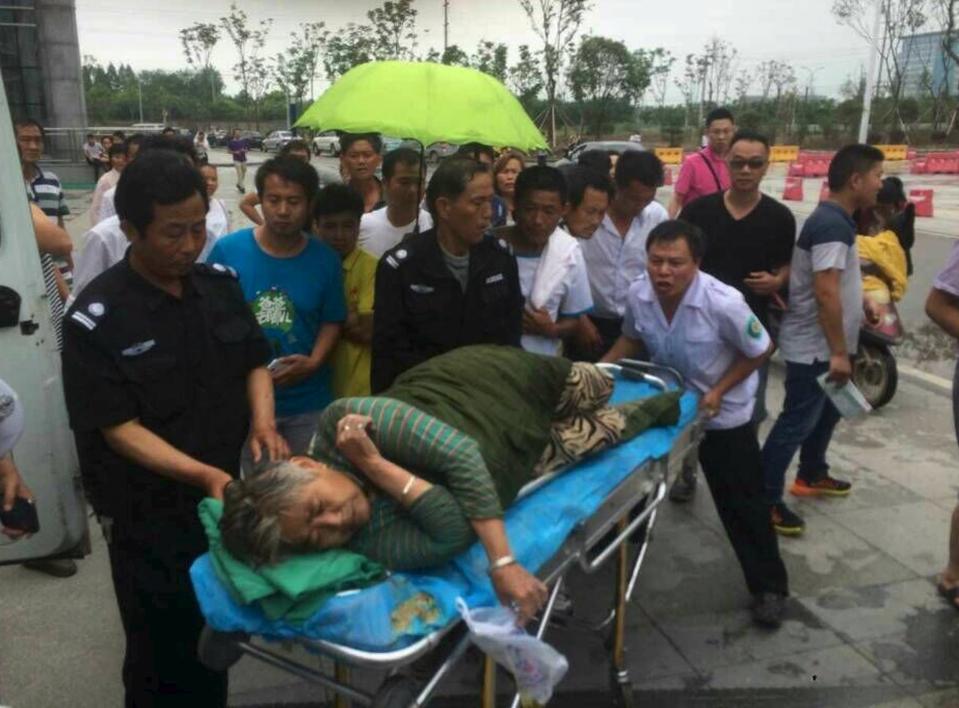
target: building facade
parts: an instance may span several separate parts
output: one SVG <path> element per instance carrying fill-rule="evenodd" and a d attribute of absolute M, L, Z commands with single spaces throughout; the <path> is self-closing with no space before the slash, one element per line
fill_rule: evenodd
<path fill-rule="evenodd" d="M 0 0 L 0 69 L 14 119 L 30 117 L 49 127 L 78 129 L 87 124 L 74 0 Z"/>
<path fill-rule="evenodd" d="M 916 97 L 942 94 L 947 91 L 953 94 L 957 92 L 956 77 L 956 64 L 944 50 L 945 32 L 931 32 L 905 36 L 900 50 L 899 62 L 902 69 L 902 95 L 908 97 Z M 953 47 L 959 52 L 959 39 L 953 38 Z"/>

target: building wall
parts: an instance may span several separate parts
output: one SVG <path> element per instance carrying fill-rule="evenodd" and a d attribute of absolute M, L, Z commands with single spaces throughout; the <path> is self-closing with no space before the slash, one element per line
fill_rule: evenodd
<path fill-rule="evenodd" d="M 904 37 L 899 59 L 902 70 L 903 95 L 909 97 L 928 96 L 930 92 L 941 93 L 947 89 L 952 93 L 957 93 L 955 64 L 943 50 L 943 33 L 937 32 L 913 35 Z"/>
<path fill-rule="evenodd" d="M 5 87 L 14 118 L 32 117 L 49 127 L 82 128 L 87 124 L 74 0 L 0 0 L 0 60 Z"/>

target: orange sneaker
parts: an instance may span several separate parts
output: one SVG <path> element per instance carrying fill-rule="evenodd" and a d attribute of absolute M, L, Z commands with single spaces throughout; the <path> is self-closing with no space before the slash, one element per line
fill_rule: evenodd
<path fill-rule="evenodd" d="M 795 496 L 805 497 L 828 496 L 842 497 L 849 495 L 852 485 L 848 482 L 827 476 L 813 482 L 808 482 L 797 477 L 790 489 L 790 493 Z"/>

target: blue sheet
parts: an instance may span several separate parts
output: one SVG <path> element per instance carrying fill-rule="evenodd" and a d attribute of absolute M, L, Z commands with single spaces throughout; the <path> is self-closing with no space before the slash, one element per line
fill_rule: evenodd
<path fill-rule="evenodd" d="M 495 605 L 497 601 L 486 572 L 488 562 L 483 547 L 478 543 L 442 567 L 423 572 L 396 573 L 380 584 L 332 598 L 309 620 L 300 625 L 268 620 L 255 606 L 238 606 L 218 580 L 207 553 L 195 560 L 190 573 L 202 612 L 211 628 L 225 632 L 240 631 L 271 638 L 301 638 L 320 639 L 371 652 L 396 651 L 443 627 L 459 615 L 453 603 L 461 595 L 471 607 Z M 594 457 L 557 476 L 534 493 L 516 502 L 506 513 L 505 521 L 513 552 L 526 568 L 534 572 L 553 556 L 578 522 L 591 516 L 610 493 L 640 462 L 668 454 L 679 431 L 694 418 L 698 398 L 689 392 L 682 397 L 680 422 L 676 427 L 651 429 L 634 439 Z M 613 395 L 613 402 L 636 400 L 656 392 L 646 384 L 619 379 Z"/>

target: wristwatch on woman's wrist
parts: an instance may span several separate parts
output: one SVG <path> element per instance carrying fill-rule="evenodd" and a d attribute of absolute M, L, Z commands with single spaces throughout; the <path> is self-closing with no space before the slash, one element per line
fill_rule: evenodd
<path fill-rule="evenodd" d="M 510 555 L 505 555 L 491 562 L 487 571 L 490 576 L 496 571 L 505 567 L 518 563 L 514 556 Z"/>

